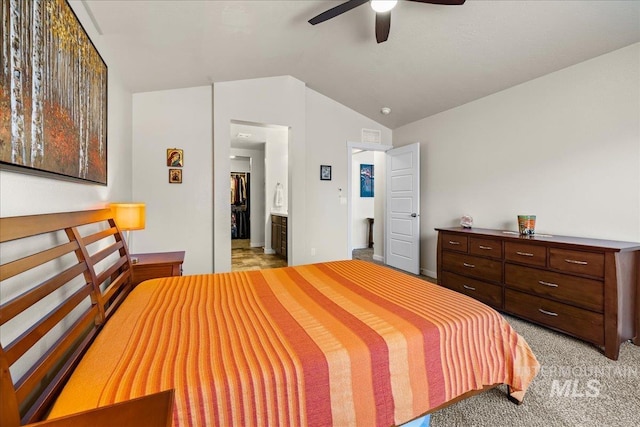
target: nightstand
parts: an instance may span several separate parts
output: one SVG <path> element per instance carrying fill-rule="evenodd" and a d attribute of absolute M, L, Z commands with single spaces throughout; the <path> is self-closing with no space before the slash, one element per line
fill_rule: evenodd
<path fill-rule="evenodd" d="M 139 254 L 131 254 L 131 258 L 137 258 L 138 262 L 133 264 L 132 275 L 132 287 L 134 287 L 143 281 L 156 278 L 178 276 L 182 276 L 182 266 L 184 259 L 185 251 L 177 252 L 147 253 Z"/>

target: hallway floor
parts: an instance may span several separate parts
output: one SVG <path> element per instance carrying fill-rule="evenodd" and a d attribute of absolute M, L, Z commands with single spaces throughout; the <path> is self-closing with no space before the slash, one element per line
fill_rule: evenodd
<path fill-rule="evenodd" d="M 364 248 L 362 249 L 354 249 L 352 253 L 352 258 L 366 261 L 386 266 L 384 263 L 373 259 L 373 255 L 374 253 L 372 248 Z M 437 278 L 429 277 L 421 274 L 419 275 L 413 275 L 415 276 L 431 282 L 433 283 L 437 283 Z M 401 271 L 407 274 L 412 274 L 408 272 L 398 269 L 396 270 Z M 391 268 L 395 267 L 387 266 L 387 267 Z"/>
<path fill-rule="evenodd" d="M 287 261 L 276 255 L 264 254 L 264 248 L 260 247 L 250 247 L 250 239 L 232 239 L 232 255 L 231 259 L 232 265 L 232 271 L 240 271 L 257 270 L 287 266 Z M 354 249 L 352 255 L 353 259 L 358 259 L 382 265 L 386 265 L 379 261 L 373 260 L 373 249 L 363 248 L 365 249 Z M 437 279 L 419 275 L 420 278 L 436 283 Z"/>
<path fill-rule="evenodd" d="M 358 259 L 375 263 L 382 265 L 384 265 L 383 263 L 375 260 L 373 258 L 374 251 L 373 248 L 363 248 L 361 249 L 353 249 L 352 254 L 352 259 Z"/>
<path fill-rule="evenodd" d="M 260 247 L 250 247 L 250 239 L 232 239 L 231 271 L 237 271 L 258 270 L 263 269 L 287 266 L 287 261 L 276 255 L 264 254 L 264 248 Z"/>

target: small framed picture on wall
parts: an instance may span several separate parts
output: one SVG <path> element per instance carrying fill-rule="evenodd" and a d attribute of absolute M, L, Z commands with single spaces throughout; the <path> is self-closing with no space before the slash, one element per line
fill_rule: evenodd
<path fill-rule="evenodd" d="M 360 164 L 360 197 L 374 197 L 374 165 L 368 164 Z"/>
<path fill-rule="evenodd" d="M 181 184 L 182 182 L 182 170 L 180 169 L 169 169 L 169 183 L 174 183 Z"/>
<path fill-rule="evenodd" d="M 167 166 L 172 167 L 184 167 L 183 149 L 171 148 L 167 150 Z"/>
<path fill-rule="evenodd" d="M 320 179 L 323 180 L 331 180 L 331 166 L 329 165 L 321 165 L 320 168 Z"/>

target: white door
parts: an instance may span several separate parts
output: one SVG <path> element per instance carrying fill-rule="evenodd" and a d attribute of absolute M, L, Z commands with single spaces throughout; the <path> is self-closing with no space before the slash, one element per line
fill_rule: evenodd
<path fill-rule="evenodd" d="M 401 269 L 414 274 L 420 274 L 420 211 L 420 164 L 419 143 L 415 143 L 387 151 L 386 198 L 385 256 L 387 265 Z"/>

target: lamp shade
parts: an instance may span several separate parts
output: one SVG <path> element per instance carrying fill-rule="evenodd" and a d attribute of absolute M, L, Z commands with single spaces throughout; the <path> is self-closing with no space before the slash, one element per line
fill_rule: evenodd
<path fill-rule="evenodd" d="M 145 229 L 145 203 L 112 203 L 110 206 L 114 215 L 114 218 L 119 228 L 126 231 Z"/>

